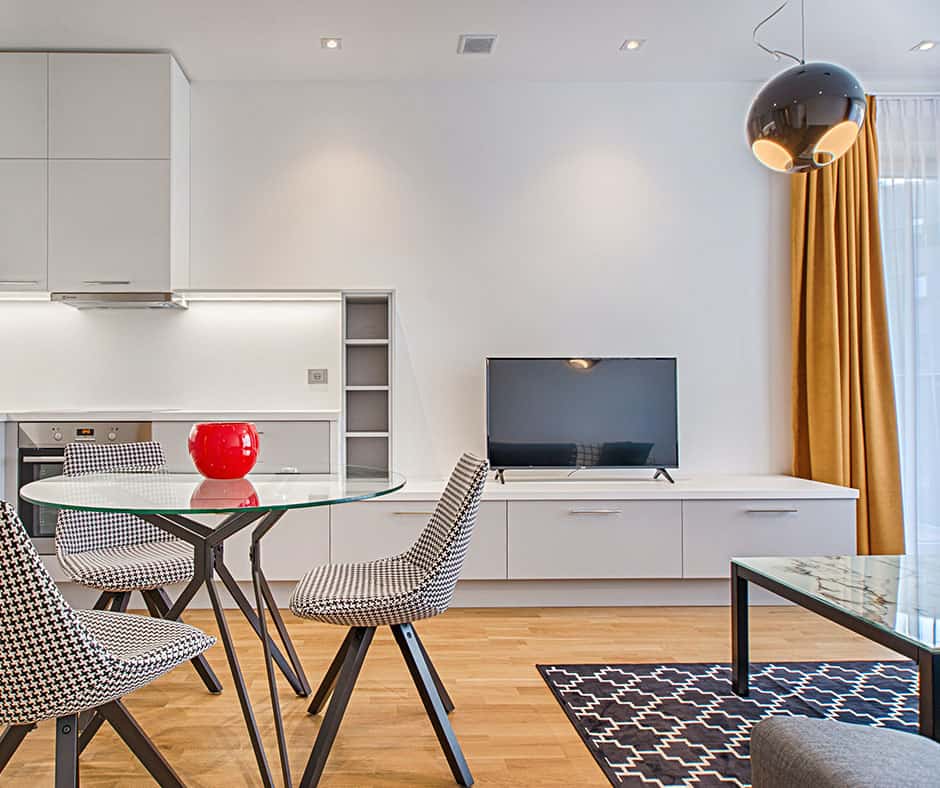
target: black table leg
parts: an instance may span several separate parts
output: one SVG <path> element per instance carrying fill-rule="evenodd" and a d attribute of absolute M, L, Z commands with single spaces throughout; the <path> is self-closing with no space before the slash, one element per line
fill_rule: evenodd
<path fill-rule="evenodd" d="M 265 598 L 262 589 L 262 578 L 260 566 L 261 558 L 261 539 L 280 518 L 284 512 L 272 512 L 253 530 L 250 551 L 252 578 L 260 630 L 259 634 L 262 644 L 267 679 L 284 786 L 287 788 L 292 785 L 287 747 L 272 655 L 272 643 L 268 634 Z"/>
<path fill-rule="evenodd" d="M 748 620 L 748 581 L 739 576 L 737 565 L 732 562 L 731 567 L 732 634 L 732 691 L 741 696 L 747 696 L 749 692 L 749 643 Z"/>
<path fill-rule="evenodd" d="M 919 670 L 919 731 L 921 735 L 940 742 L 940 682 L 940 655 L 925 651 L 921 651 L 918 656 Z"/>
<path fill-rule="evenodd" d="M 219 578 L 259 638 L 261 637 L 261 626 L 256 612 L 236 581 L 222 561 L 216 563 Z M 290 664 L 277 646 L 268 637 L 269 643 L 267 644 L 271 651 L 272 657 L 280 670 L 298 696 L 305 697 L 309 694 L 309 688 L 293 671 Z"/>
<path fill-rule="evenodd" d="M 274 782 L 244 680 L 236 654 L 235 648 L 220 599 L 212 578 L 215 559 L 215 550 L 207 545 L 205 549 L 205 566 L 206 586 L 216 621 L 247 729 L 264 788 L 274 788 Z"/>

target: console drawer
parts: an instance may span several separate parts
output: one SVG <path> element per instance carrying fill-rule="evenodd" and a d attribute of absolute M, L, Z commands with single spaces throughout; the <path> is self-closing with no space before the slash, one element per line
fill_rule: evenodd
<path fill-rule="evenodd" d="M 508 505 L 508 566 L 510 579 L 679 578 L 682 572 L 681 501 L 510 501 Z"/>
<path fill-rule="evenodd" d="M 419 502 L 380 501 L 345 504 L 332 507 L 331 526 L 331 561 L 335 563 L 358 562 L 392 556 L 402 552 L 412 545 L 426 525 L 437 501 Z M 483 501 L 480 506 L 478 517 L 461 577 L 469 580 L 506 579 L 506 506 L 505 502 Z"/>
<path fill-rule="evenodd" d="M 809 556 L 851 554 L 856 552 L 855 523 L 856 501 L 852 499 L 822 499 L 802 500 L 785 499 L 777 500 L 684 501 L 683 506 L 683 568 L 685 578 L 729 578 L 731 558 L 758 556 Z"/>

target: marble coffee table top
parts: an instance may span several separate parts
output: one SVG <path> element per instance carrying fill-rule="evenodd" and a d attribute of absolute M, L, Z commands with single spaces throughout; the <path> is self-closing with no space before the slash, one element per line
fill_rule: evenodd
<path fill-rule="evenodd" d="M 940 550 L 922 549 L 917 556 L 764 557 L 733 559 L 734 563 L 907 640 L 924 649 L 940 653 Z"/>

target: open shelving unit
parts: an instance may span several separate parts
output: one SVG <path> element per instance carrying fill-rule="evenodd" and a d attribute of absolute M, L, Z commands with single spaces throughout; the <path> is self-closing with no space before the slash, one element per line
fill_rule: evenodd
<path fill-rule="evenodd" d="M 343 449 L 346 466 L 363 466 L 387 472 L 391 466 L 393 297 L 392 291 L 343 292 Z"/>

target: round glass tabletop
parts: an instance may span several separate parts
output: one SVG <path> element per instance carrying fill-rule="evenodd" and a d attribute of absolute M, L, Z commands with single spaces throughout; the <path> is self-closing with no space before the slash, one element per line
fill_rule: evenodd
<path fill-rule="evenodd" d="M 338 474 L 273 474 L 251 475 L 235 480 L 213 480 L 194 473 L 127 473 L 93 474 L 72 477 L 58 476 L 32 482 L 21 488 L 20 495 L 26 501 L 41 506 L 75 510 L 140 514 L 217 514 L 241 511 L 283 510 L 337 504 L 379 497 L 400 490 L 405 484 L 405 478 L 398 473 L 355 466 L 347 466 Z"/>

